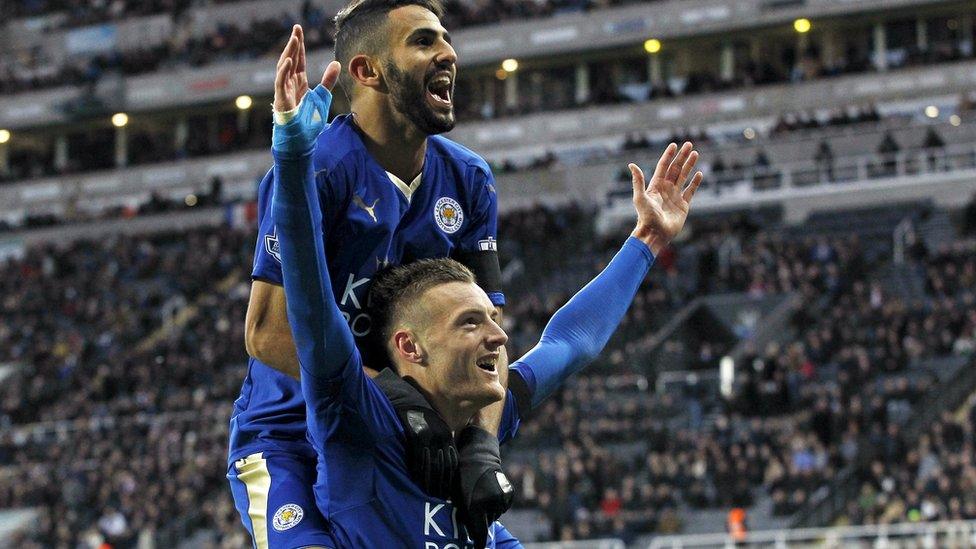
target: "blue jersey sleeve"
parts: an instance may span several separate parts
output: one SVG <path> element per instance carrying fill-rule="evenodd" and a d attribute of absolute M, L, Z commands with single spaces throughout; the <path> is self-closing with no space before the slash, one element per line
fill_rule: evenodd
<path fill-rule="evenodd" d="M 364 374 L 361 359 L 352 334 L 336 303 L 326 261 L 319 196 L 309 154 L 298 156 L 276 154 L 272 211 L 276 221 L 288 318 L 300 363 L 302 391 L 309 411 L 308 424 L 314 442 L 321 449 L 333 429 L 342 409 L 350 409 L 364 420 L 367 431 L 376 438 L 397 432 L 398 423 L 389 401 Z"/>
<path fill-rule="evenodd" d="M 556 312 L 544 330 L 539 343 L 511 367 L 524 379 L 532 409 L 548 396 L 564 381 L 594 359 L 602 350 L 622 319 L 647 272 L 655 259 L 647 246 L 636 238 L 631 237 L 603 271 L 582 289 L 565 305 Z"/>
<path fill-rule="evenodd" d="M 278 285 L 282 285 L 281 258 L 272 199 L 275 183 L 275 169 L 273 168 L 263 178 L 258 189 L 258 234 L 251 277 L 255 280 L 261 280 Z M 339 213 L 334 195 L 334 185 L 326 170 L 314 173 L 314 179 L 321 195 L 320 204 L 322 211 L 321 219 L 324 224 L 324 230 L 328 233 L 334 226 Z"/>
<path fill-rule="evenodd" d="M 495 306 L 505 306 L 505 297 L 501 287 L 501 277 L 497 254 L 498 207 L 497 200 L 497 191 L 492 173 L 486 168 L 474 166 L 469 169 L 467 178 L 472 194 L 472 207 L 470 223 L 466 223 L 461 235 L 457 251 L 453 254 L 454 258 L 469 267 L 475 275 L 479 284 L 486 292 Z"/>
<path fill-rule="evenodd" d="M 296 158 L 277 154 L 274 170 L 275 181 L 272 208 L 279 244 L 288 315 L 300 360 L 302 373 L 318 379 L 335 380 L 341 376 L 342 370 L 358 352 L 351 333 L 336 304 L 325 257 L 324 242 L 321 231 L 322 217 L 318 194 L 311 168 L 311 153 Z"/>
<path fill-rule="evenodd" d="M 261 280 L 275 284 L 281 285 L 282 281 L 279 244 L 275 228 L 271 204 L 271 199 L 274 189 L 274 169 L 272 169 L 263 178 L 258 188 L 257 210 L 258 232 L 251 277 L 256 280 Z"/>
<path fill-rule="evenodd" d="M 515 438 L 521 423 L 521 418 L 518 400 L 510 389 L 506 395 L 502 418 L 498 430 L 498 438 L 500 444 L 504 444 Z"/>

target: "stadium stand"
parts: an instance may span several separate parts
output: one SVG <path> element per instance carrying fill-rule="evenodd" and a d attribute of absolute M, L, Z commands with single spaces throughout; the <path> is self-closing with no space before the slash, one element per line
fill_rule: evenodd
<path fill-rule="evenodd" d="M 660 260 L 617 337 L 598 363 L 541 409 L 507 459 L 520 491 L 519 506 L 545 510 L 544 539 L 580 539 L 606 535 L 632 542 L 641 534 L 681 532 L 697 509 L 751 508 L 764 501 L 772 516 L 791 516 L 842 467 L 857 463 L 866 446 L 885 450 L 858 475 L 881 503 L 866 506 L 858 523 L 876 522 L 888 508 L 875 485 L 891 475 L 905 486 L 924 486 L 932 473 L 923 471 L 921 482 L 885 468 L 911 444 L 900 432 L 915 403 L 933 387 L 941 374 L 911 366 L 931 356 L 964 355 L 973 345 L 974 317 L 945 303 L 945 288 L 956 288 L 972 300 L 972 288 L 944 282 L 972 276 L 972 251 L 964 245 L 916 260 L 932 294 L 918 307 L 905 307 L 865 280 L 891 260 L 883 251 L 868 264 L 857 237 L 782 236 L 776 228 L 741 225 L 707 230 Z M 40 249 L 6 265 L 5 314 L 17 315 L 20 330 L 4 333 L 5 362 L 35 365 L 12 374 L 3 386 L 3 418 L 11 427 L 2 440 L 4 476 L 30 480 L 5 484 L 0 507 L 43 507 L 42 516 L 71 518 L 70 522 L 44 521 L 27 536 L 39 545 L 102 538 L 123 547 L 143 536 L 183 538 L 200 529 L 208 539 L 239 543 L 220 473 L 224 450 L 226 403 L 233 399 L 243 362 L 241 324 L 248 291 L 244 271 L 250 249 L 249 231 L 211 230 Z M 726 402 L 708 391 L 655 392 L 655 364 L 648 364 L 645 337 L 698 294 L 730 291 L 754 294 L 796 291 L 806 294 L 796 338 L 747 360 L 738 398 Z M 550 258 L 508 273 L 515 289 L 510 326 L 515 355 L 525 351 L 573 284 L 565 277 L 556 285 L 550 266 L 583 280 L 602 264 L 619 235 L 600 239 L 585 221 L 593 212 L 574 206 L 512 213 L 502 220 L 503 234 L 511 234 L 513 256 Z M 925 519 L 969 517 L 967 501 L 949 496 L 937 513 L 927 504 Z M 919 447 L 931 448 L 925 462 L 953 463 L 941 438 Z M 719 356 L 702 347 L 692 368 L 713 367 Z M 674 276 L 697 261 L 700 274 L 675 286 Z M 820 220 L 821 226 L 849 224 L 850 217 L 832 215 Z M 51 325 L 44 309 L 64 311 L 60 325 Z M 201 494 L 213 494 L 204 514 L 194 502 Z M 570 253 L 560 243 L 568 241 L 587 243 Z M 215 290 L 205 287 L 205 280 L 224 280 Z M 163 303 L 164 295 L 189 307 Z M 906 495 L 906 509 L 917 503 Z"/>

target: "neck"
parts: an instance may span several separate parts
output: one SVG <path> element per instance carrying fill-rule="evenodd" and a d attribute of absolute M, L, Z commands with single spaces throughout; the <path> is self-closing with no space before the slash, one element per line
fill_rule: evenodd
<path fill-rule="evenodd" d="M 459 400 L 448 396 L 438 391 L 430 389 L 429 379 L 425 378 L 425 371 L 414 371 L 409 364 L 400 364 L 397 368 L 398 374 L 409 382 L 419 391 L 431 406 L 441 417 L 453 432 L 457 432 L 465 427 L 479 410 L 487 404 L 478 403 L 468 400 Z"/>
<path fill-rule="evenodd" d="M 393 109 L 389 102 L 383 100 L 369 101 L 365 100 L 352 103 L 353 120 L 360 131 L 366 148 L 379 165 L 405 182 L 409 183 L 422 172 L 427 143 L 427 136 L 421 132 L 404 116 Z"/>
<path fill-rule="evenodd" d="M 472 401 L 463 401 L 459 402 L 433 395 L 428 394 L 428 399 L 433 407 L 441 416 L 452 432 L 456 433 L 465 427 L 470 421 L 479 408 Z"/>

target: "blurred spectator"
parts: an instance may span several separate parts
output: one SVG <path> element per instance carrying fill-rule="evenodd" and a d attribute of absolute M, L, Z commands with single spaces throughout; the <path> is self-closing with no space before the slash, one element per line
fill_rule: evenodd
<path fill-rule="evenodd" d="M 901 148 L 894 138 L 890 131 L 884 133 L 884 135 L 876 150 L 881 158 L 882 174 L 889 176 L 895 174 L 897 161 L 896 156 Z"/>
<path fill-rule="evenodd" d="M 929 165 L 932 170 L 943 169 L 947 168 L 945 154 L 945 143 L 942 137 L 934 127 L 929 127 L 926 133 L 922 146 L 928 154 L 928 159 Z"/>
<path fill-rule="evenodd" d="M 963 234 L 969 236 L 976 236 L 976 191 L 974 191 L 963 213 L 963 221 L 962 225 L 963 229 Z"/>
<path fill-rule="evenodd" d="M 814 157 L 819 173 L 819 178 L 821 182 L 830 182 L 834 181 L 834 157 L 833 150 L 827 139 L 821 139 Z"/>

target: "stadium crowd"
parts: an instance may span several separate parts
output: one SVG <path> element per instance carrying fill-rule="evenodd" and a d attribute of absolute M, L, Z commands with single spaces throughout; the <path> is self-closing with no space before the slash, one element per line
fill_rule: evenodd
<path fill-rule="evenodd" d="M 696 427 L 690 420 L 688 395 L 629 395 L 625 387 L 634 385 L 634 379 L 594 376 L 582 378 L 544 406 L 536 420 L 523 426 L 521 444 L 553 449 L 536 461 L 533 454 L 514 467 L 513 475 L 521 489 L 519 502 L 546 510 L 555 539 L 579 539 L 591 536 L 612 536 L 630 540 L 641 531 L 674 532 L 680 528 L 681 508 L 749 507 L 757 499 L 756 487 L 762 487 L 771 501 L 773 514 L 787 516 L 796 512 L 843 467 L 858 465 L 857 458 L 866 448 L 880 448 L 891 467 L 911 444 L 900 432 L 914 405 L 933 387 L 938 377 L 930 370 L 911 371 L 909 362 L 927 357 L 972 354 L 976 316 L 972 312 L 972 289 L 959 305 L 936 300 L 911 306 L 887 296 L 879 285 L 864 283 L 872 269 L 864 266 L 854 243 L 813 238 L 804 245 L 793 243 L 777 250 L 759 243 L 760 255 L 741 254 L 748 275 L 735 284 L 716 276 L 721 288 L 754 291 L 765 277 L 777 283 L 764 291 L 801 290 L 813 312 L 793 319 L 799 335 L 785 348 L 772 344 L 763 354 L 749 353 L 741 361 L 747 365 L 736 400 L 714 408 L 710 426 Z M 942 256 L 941 261 L 951 273 L 970 260 L 964 255 Z M 926 520 L 957 515 L 929 513 Z M 623 361 L 639 365 L 639 354 Z M 910 461 L 902 475 L 912 474 Z M 818 307 L 818 295 L 828 301 Z M 603 354 L 612 358 L 619 349 Z M 735 238 L 729 233 L 716 238 Z"/>
<path fill-rule="evenodd" d="M 225 277 L 244 266 L 251 251 L 247 236 L 228 229 L 215 232 L 174 233 L 152 239 L 121 237 L 98 241 L 80 241 L 63 250 L 52 246 L 34 250 L 23 259 L 3 264 L 2 288 L 5 296 L 0 308 L 6 321 L 0 328 L 0 363 L 29 364 L 30 375 L 9 377 L 0 389 L 0 418 L 16 423 L 108 415 L 133 411 L 157 411 L 158 400 L 168 396 L 156 391 L 158 378 L 174 364 L 141 356 L 136 360 L 126 354 L 142 340 Z M 105 401 L 124 396 L 111 407 L 104 407 Z"/>
<path fill-rule="evenodd" d="M 170 14 L 179 19 L 190 7 L 241 2 L 245 0 L 99 0 L 94 2 L 75 0 L 29 0 L 4 5 L 0 13 L 5 19 L 11 19 L 60 15 L 65 17 L 52 20 L 48 30 L 111 22 L 126 18 L 157 14 Z M 527 0 L 491 0 L 476 2 L 469 0 L 447 0 L 445 6 L 453 22 L 460 26 L 469 26 L 518 19 L 549 16 L 555 13 L 586 11 L 650 0 L 549 0 L 542 2 Z M 314 2 L 307 0 L 303 3 L 303 10 L 319 9 Z"/>
<path fill-rule="evenodd" d="M 100 547 L 98 540 L 106 540 L 114 547 L 129 547 L 178 516 L 189 526 L 222 523 L 207 516 L 223 510 L 230 498 L 216 498 L 215 506 L 197 507 L 201 494 L 223 494 L 228 407 L 240 385 L 236 370 L 242 367 L 243 317 L 250 287 L 241 279 L 252 249 L 251 234 L 221 229 L 99 243 L 79 242 L 62 249 L 40 248 L 22 260 L 8 262 L 6 318 L 18 318 L 19 330 L 3 333 L 5 354 L 0 363 L 31 366 L 8 377 L 0 394 L 0 420 L 6 426 L 0 439 L 0 476 L 20 481 L 0 483 L 0 507 L 42 506 L 41 520 L 20 546 Z M 157 329 L 187 309 L 197 314 L 152 340 Z"/>
<path fill-rule="evenodd" d="M 801 508 L 814 492 L 831 481 L 840 468 L 853 464 L 863 443 L 859 434 L 876 430 L 897 434 L 898 423 L 886 421 L 887 409 L 903 409 L 931 387 L 928 380 L 912 381 L 903 376 L 868 385 L 858 394 L 851 384 L 843 387 L 811 383 L 803 388 L 802 400 L 791 414 L 759 416 L 718 413 L 709 428 L 693 429 L 674 421 L 686 406 L 670 395 L 637 401 L 621 397 L 620 381 L 614 378 L 590 378 L 582 379 L 539 413 L 539 424 L 559 426 L 561 442 L 535 460 L 534 455 L 511 466 L 512 475 L 520 489 L 517 506 L 544 509 L 552 525 L 552 537 L 563 540 L 610 536 L 632 541 L 639 533 L 680 533 L 685 509 L 749 507 L 761 497 L 769 497 L 773 514 L 789 516 Z M 520 445 L 541 445 L 553 435 L 527 424 Z M 844 402 L 841 397 L 844 391 L 856 393 Z"/>
<path fill-rule="evenodd" d="M 119 21 L 127 18 L 163 13 L 171 15 L 176 28 L 167 43 L 147 49 L 115 49 L 108 54 L 76 56 L 61 63 L 46 59 L 41 48 L 25 50 L 0 62 L 0 95 L 56 86 L 93 84 L 104 74 L 110 72 L 131 76 L 180 67 L 197 67 L 213 63 L 259 58 L 280 50 L 280 44 L 294 23 L 301 23 L 306 29 L 306 44 L 311 49 L 332 46 L 331 17 L 318 5 L 308 0 L 302 3 L 299 14 L 283 12 L 274 17 L 254 20 L 242 26 L 223 22 L 204 36 L 192 36 L 194 18 L 186 16 L 187 9 L 201 4 L 192 0 L 177 0 L 80 2 L 69 0 L 36 0 L 29 2 L 5 3 L 0 13 L 6 19 L 61 13 L 64 17 L 47 19 L 47 30 Z M 474 2 L 463 0 L 446 1 L 444 23 L 450 29 L 549 16 L 561 12 L 585 11 L 634 2 L 638 0 L 549 0 L 542 2 L 526 0 L 493 0 Z M 241 0 L 208 0 L 214 5 Z"/>
<path fill-rule="evenodd" d="M 95 84 L 104 74 L 134 75 L 166 69 L 271 56 L 278 51 L 291 25 L 298 22 L 306 27 L 306 40 L 310 48 L 331 46 L 330 15 L 310 0 L 303 2 L 299 13 L 281 13 L 273 17 L 252 21 L 242 26 L 222 22 L 203 36 L 193 36 L 193 18 L 184 16 L 192 1 L 180 0 L 78 2 L 67 0 L 39 0 L 12 4 L 10 17 L 60 12 L 68 16 L 49 20 L 50 24 L 88 24 L 153 13 L 171 13 L 176 27 L 169 42 L 154 47 L 72 57 L 65 60 L 49 60 L 40 48 L 23 50 L 0 61 L 0 95 L 54 86 Z M 730 78 L 721 78 L 717 72 L 696 71 L 653 85 L 646 74 L 629 83 L 614 83 L 614 63 L 590 62 L 592 89 L 589 99 L 579 104 L 574 94 L 562 92 L 574 89 L 574 72 L 564 67 L 537 70 L 531 75 L 544 83 L 542 88 L 561 92 L 551 93 L 535 89 L 519 94 L 519 101 L 513 105 L 494 97 L 458 103 L 460 119 L 482 119 L 585 106 L 650 100 L 771 84 L 797 82 L 879 70 L 869 50 L 850 48 L 826 62 L 819 46 L 812 46 L 802 52 L 790 48 L 782 63 L 745 61 L 738 63 Z M 455 0 L 446 3 L 445 26 L 452 29 L 536 17 L 547 17 L 557 13 L 590 10 L 634 2 L 636 0 L 548 0 L 541 2 L 526 0 L 491 0 L 478 2 Z M 970 59 L 976 52 L 963 38 L 934 38 L 927 47 L 893 48 L 885 70 Z M 462 79 L 459 84 L 481 87 L 479 83 Z M 640 58 L 629 60 L 642 68 L 646 64 Z"/>
<path fill-rule="evenodd" d="M 975 319 L 972 306 L 950 306 L 946 291 L 971 304 L 972 247 L 962 244 L 921 258 L 932 297 L 916 306 L 900 304 L 876 284 L 864 283 L 875 265 L 864 258 L 858 238 L 794 238 L 743 223 L 719 225 L 661 255 L 620 331 L 596 364 L 542 407 L 505 458 L 519 489 L 518 506 L 542 509 L 551 523 L 553 540 L 609 535 L 630 539 L 645 532 L 680 532 L 687 509 L 744 506 L 769 497 L 775 514 L 791 515 L 868 445 L 896 453 L 913 445 L 899 431 L 914 402 L 935 382 L 930 372 L 912 373 L 910 359 L 973 351 Z M 239 547 L 243 538 L 222 477 L 227 432 L 225 417 L 238 388 L 243 362 L 242 324 L 248 291 L 246 273 L 253 235 L 243 230 L 211 229 L 149 238 L 125 238 L 38 249 L 3 266 L 3 316 L 17 319 L 0 330 L 0 362 L 32 366 L 8 377 L 0 390 L 0 476 L 27 480 L 0 484 L 0 508 L 42 506 L 44 519 L 21 540 L 24 547 L 72 546 L 106 540 L 114 547 L 130 547 L 142 536 L 184 536 L 203 527 L 224 547 Z M 748 355 L 737 398 L 729 403 L 695 392 L 657 394 L 650 390 L 655 372 L 647 367 L 647 337 L 658 323 L 695 296 L 730 291 L 765 295 L 799 290 L 814 316 L 793 319 L 798 335 L 790 342 Z M 555 307 L 607 259 L 619 238 L 598 239 L 586 221 L 591 213 L 576 205 L 560 209 L 534 208 L 501 219 L 512 305 L 507 321 L 515 357 L 526 351 Z M 940 491 L 931 473 L 905 472 L 884 459 L 880 489 L 866 479 L 864 522 L 877 519 L 887 476 L 919 483 L 927 497 Z M 936 460 L 951 470 L 961 458 L 955 446 L 933 439 L 924 463 Z M 196 314 L 179 327 L 164 327 L 187 306 Z M 570 280 L 556 284 L 550 273 L 564 271 Z M 951 495 L 938 515 L 952 517 Z M 540 260 L 513 267 L 529 256 Z M 568 254 L 565 241 L 579 243 Z"/>
<path fill-rule="evenodd" d="M 925 432 L 913 446 L 895 436 L 882 440 L 884 452 L 860 474 L 860 491 L 857 499 L 848 503 L 846 510 L 847 520 L 854 524 L 976 519 L 976 465 L 973 460 L 976 437 L 972 428 L 976 420 L 976 405 L 970 403 L 964 413 L 957 415 L 946 413 Z"/>

